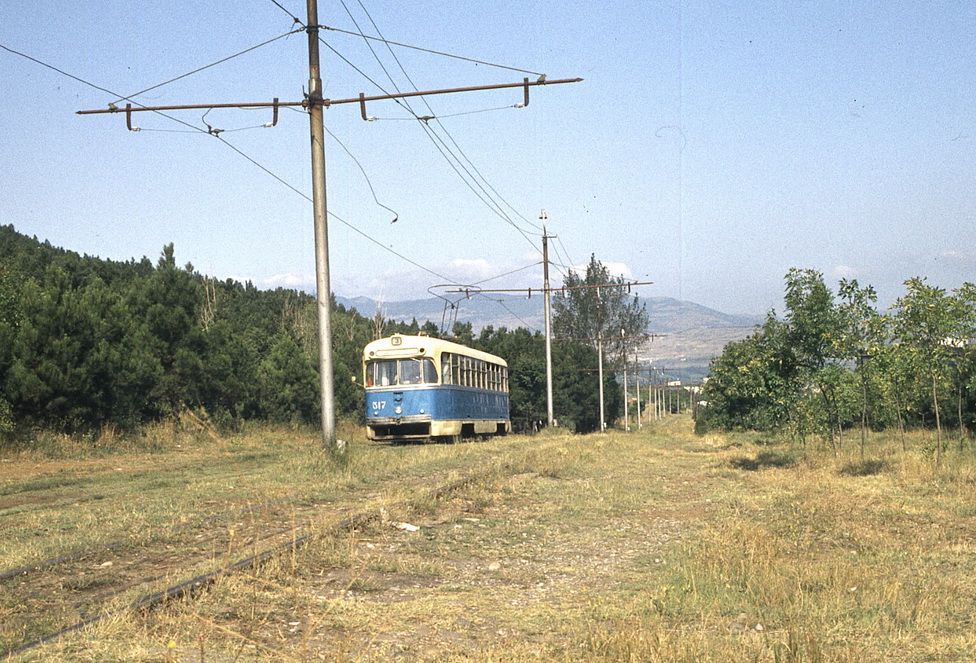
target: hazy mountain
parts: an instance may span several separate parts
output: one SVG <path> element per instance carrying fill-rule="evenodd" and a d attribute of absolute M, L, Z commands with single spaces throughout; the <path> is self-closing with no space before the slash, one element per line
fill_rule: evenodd
<path fill-rule="evenodd" d="M 488 296 L 473 296 L 469 299 L 455 296 L 456 320 L 460 322 L 470 322 L 475 332 L 487 326 L 514 328 L 525 327 L 541 330 L 544 326 L 543 301 L 541 294 L 528 298 L 495 294 Z M 439 326 L 451 327 L 447 324 L 441 325 L 442 320 L 449 321 L 453 319 L 454 312 L 449 303 L 436 297 L 398 302 L 380 302 L 364 297 L 350 299 L 336 297 L 337 302 L 349 308 L 355 308 L 362 316 L 371 317 L 379 309 L 387 319 L 409 321 L 415 318 L 420 323 L 430 320 Z"/>
<path fill-rule="evenodd" d="M 489 296 L 454 299 L 457 308 L 456 319 L 461 322 L 470 322 L 475 332 L 486 326 L 514 328 L 518 326 L 543 329 L 543 296 L 534 293 L 531 298 L 494 294 Z M 736 315 L 723 313 L 707 307 L 666 297 L 651 297 L 643 300 L 646 305 L 650 324 L 648 331 L 652 333 L 675 333 L 698 328 L 751 328 L 763 321 L 763 316 Z M 447 301 L 436 298 L 391 302 L 381 302 L 365 297 L 349 298 L 337 297 L 337 302 L 348 308 L 356 309 L 362 316 L 371 317 L 379 309 L 387 319 L 411 321 L 414 317 L 421 323 L 427 320 L 440 324 L 442 319 L 453 314 Z"/>
<path fill-rule="evenodd" d="M 644 298 L 650 322 L 648 332 L 658 335 L 643 348 L 640 354 L 643 363 L 673 369 L 685 379 L 697 379 L 706 373 L 709 360 L 720 353 L 725 344 L 752 334 L 765 317 L 728 314 L 697 304 L 664 297 Z M 543 296 L 534 293 L 531 298 L 493 294 L 488 296 L 455 299 L 457 321 L 471 323 L 475 333 L 487 326 L 514 328 L 523 327 L 539 330 L 544 329 Z M 433 298 L 394 302 L 379 302 L 365 297 L 349 298 L 337 297 L 337 302 L 370 318 L 379 309 L 387 319 L 410 321 L 415 318 L 420 324 L 429 320 L 442 327 L 449 327 L 454 312 L 444 300 Z"/>

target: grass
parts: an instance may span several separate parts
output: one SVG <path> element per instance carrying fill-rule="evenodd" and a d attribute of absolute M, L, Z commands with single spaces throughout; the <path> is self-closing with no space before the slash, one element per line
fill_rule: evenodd
<path fill-rule="evenodd" d="M 87 521 L 55 498 L 50 514 L 15 511 L 3 517 L 63 525 L 62 541 L 77 541 L 84 522 L 99 522 L 118 535 L 136 522 L 174 522 L 176 512 L 210 504 L 251 503 L 292 490 L 310 501 L 325 499 L 383 506 L 387 516 L 345 536 L 327 537 L 243 575 L 225 578 L 195 598 L 146 615 L 127 615 L 25 656 L 23 660 L 196 661 L 386 661 L 651 661 L 861 662 L 970 661 L 976 645 L 971 616 L 976 597 L 976 462 L 970 452 L 947 451 L 941 471 L 934 467 L 930 440 L 912 433 L 903 452 L 900 440 L 872 434 L 862 460 L 856 444 L 837 453 L 813 444 L 801 448 L 747 434 L 692 436 L 688 419 L 674 417 L 638 432 L 574 436 L 551 433 L 458 445 L 377 446 L 347 434 L 349 453 L 341 464 L 319 449 L 314 435 L 283 431 L 250 432 L 221 442 L 156 440 L 156 476 L 132 470 L 132 482 L 145 496 L 130 502 L 111 468 L 129 461 L 124 454 L 58 472 L 91 480 L 91 491 L 75 482 L 64 491 L 102 496 L 74 509 L 88 512 Z M 483 479 L 439 499 L 417 492 L 418 480 L 432 488 L 476 471 L 487 471 Z M 21 478 L 30 495 L 57 490 L 43 473 Z M 1 495 L 20 496 L 15 482 L 6 479 Z M 27 550 L 29 542 L 6 542 L 12 549 Z M 404 522 L 420 527 L 415 532 L 395 528 Z M 9 528 L 18 541 L 27 529 Z"/>

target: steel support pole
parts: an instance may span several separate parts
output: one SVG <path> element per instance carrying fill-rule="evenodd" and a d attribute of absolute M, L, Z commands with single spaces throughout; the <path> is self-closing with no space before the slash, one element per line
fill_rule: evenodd
<path fill-rule="evenodd" d="M 307 0 L 307 26 L 309 62 L 308 105 L 310 123 L 310 144 L 311 148 L 313 213 L 316 275 L 316 297 L 318 320 L 319 366 L 320 379 L 322 443 L 328 449 L 336 444 L 333 374 L 331 314 L 326 185 L 322 83 L 320 78 L 317 6 L 317 0 Z"/>

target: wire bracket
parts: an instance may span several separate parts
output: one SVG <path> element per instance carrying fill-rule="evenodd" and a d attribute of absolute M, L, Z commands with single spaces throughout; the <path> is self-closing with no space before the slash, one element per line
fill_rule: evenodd
<path fill-rule="evenodd" d="M 134 127 L 131 122 L 132 106 L 130 102 L 126 106 L 126 119 L 127 129 L 130 131 L 140 131 L 140 127 Z"/>
<path fill-rule="evenodd" d="M 369 122 L 375 121 L 376 118 L 372 116 L 367 116 L 366 111 L 365 97 L 364 93 L 359 93 L 359 101 L 362 119 Z"/>

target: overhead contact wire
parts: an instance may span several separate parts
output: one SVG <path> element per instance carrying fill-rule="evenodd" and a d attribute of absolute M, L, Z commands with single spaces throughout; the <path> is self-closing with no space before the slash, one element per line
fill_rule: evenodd
<path fill-rule="evenodd" d="M 340 29 L 320 24 L 319 28 L 330 31 L 382 42 L 388 46 L 396 46 L 430 54 L 442 56 L 468 62 L 520 73 L 530 74 L 537 77 L 544 75 L 540 73 L 499 64 L 420 47 L 393 41 L 380 37 Z"/>
<path fill-rule="evenodd" d="M 504 203 L 518 216 L 524 221 L 530 225 L 541 231 L 542 227 L 530 221 L 523 216 L 510 204 L 498 192 L 488 181 L 453 138 L 449 131 L 444 127 L 439 118 L 425 98 L 421 97 L 422 101 L 428 109 L 440 128 L 449 138 L 457 150 L 468 164 L 496 197 Z M 380 40 L 387 44 L 388 50 L 402 72 L 415 91 L 420 91 L 393 50 L 390 46 L 390 42 L 383 37 L 382 32 L 369 12 L 363 4 L 362 0 L 356 0 L 370 21 L 373 27 L 380 36 Z M 498 212 L 501 217 L 509 223 L 517 228 L 516 224 L 503 212 L 499 206 Z M 359 28 L 358 24 L 349 12 L 348 8 L 345 9 L 350 16 L 357 28 Z M 522 73 L 532 73 L 533 75 L 542 76 L 536 72 L 530 72 L 522 70 L 516 70 Z M 396 88 L 396 85 L 387 71 L 387 75 Z M 477 178 L 468 173 L 471 178 L 477 182 Z M 371 52 L 378 58 L 370 47 Z M 345 8 L 345 1 L 341 0 L 344 6 Z M 362 34 L 365 39 L 368 35 Z M 386 71 L 381 62 L 380 65 Z M 484 191 L 480 184 L 478 186 Z"/>
<path fill-rule="evenodd" d="M 327 128 L 325 130 L 334 141 L 341 147 L 357 166 L 361 172 L 372 194 L 374 201 L 378 206 L 383 208 L 392 213 L 394 216 L 390 223 L 395 223 L 398 219 L 398 214 L 395 210 L 380 202 L 370 179 L 365 169 L 360 162 L 337 136 Z"/>
<path fill-rule="evenodd" d="M 305 27 L 301 20 L 294 15 L 292 13 L 276 0 L 271 0 L 269 1 L 280 9 L 293 20 L 294 24 L 302 25 L 302 28 L 304 31 Z"/>
<path fill-rule="evenodd" d="M 416 267 L 443 280 L 457 283 L 454 279 L 441 275 L 387 246 L 333 213 L 329 212 L 330 216 L 371 242 Z M 218 135 L 214 136 L 222 143 L 287 188 L 310 202 L 311 198 L 306 194 Z M 0 44 L 0 48 L 35 63 L 92 88 L 119 98 L 118 93 L 96 85 L 28 55 Z M 153 111 L 164 117 L 188 127 L 201 134 L 214 135 L 204 129 L 193 125 L 159 111 Z"/>
<path fill-rule="evenodd" d="M 502 274 L 484 279 L 471 284 L 472 285 L 477 285 L 513 274 L 518 272 L 523 271 L 542 264 L 540 261 L 506 272 Z"/>
<path fill-rule="evenodd" d="M 0 43 L 0 48 L 13 54 L 17 55 L 87 86 L 115 97 L 121 97 L 118 93 L 94 84 L 26 54 L 15 50 Z M 204 134 L 208 133 L 206 130 L 166 114 L 160 111 L 152 111 L 159 115 Z M 144 105 L 133 101 L 134 104 L 143 107 Z"/>
<path fill-rule="evenodd" d="M 509 204 L 488 181 L 480 171 L 467 156 L 464 151 L 442 123 L 425 98 L 421 97 L 421 99 L 440 128 L 449 139 L 463 159 L 474 171 L 478 177 L 474 177 L 461 162 L 461 159 L 456 156 L 454 157 L 459 163 L 468 175 L 487 196 L 488 194 L 478 181 L 478 178 L 491 190 L 495 197 L 506 205 L 527 223 L 534 226 L 541 231 L 541 227 L 529 221 Z M 403 74 L 415 91 L 419 90 L 394 51 L 387 43 L 388 50 Z M 499 204 L 493 201 L 497 209 L 496 213 L 504 220 L 520 231 L 533 246 L 535 245 L 501 208 Z M 387 42 L 383 36 L 382 32 L 369 12 L 363 4 L 362 0 L 358 0 L 358 3 L 370 21 L 373 27 L 380 36 L 381 41 Z M 384 66 L 380 63 L 381 66 L 396 88 L 396 84 Z M 347 15 L 349 14 L 357 28 L 361 30 L 346 6 Z M 379 58 L 370 46 L 371 51 L 379 63 Z M 429 127 L 428 123 L 424 121 L 424 127 Z M 345 8 L 345 1 L 341 0 L 344 6 Z M 525 73 L 536 73 L 534 72 L 522 72 Z M 400 92 L 399 87 L 396 91 Z"/>
<path fill-rule="evenodd" d="M 304 30 L 304 28 L 295 29 L 234 54 L 166 81 L 127 96 L 118 98 L 113 104 L 122 101 L 132 101 L 133 98 L 201 72 L 267 45 L 286 37 Z"/>
<path fill-rule="evenodd" d="M 422 127 L 436 146 L 439 140 L 444 149 L 437 148 L 462 180 L 495 214 L 518 230 L 530 245 L 535 247 L 535 243 L 526 234 L 504 211 L 498 203 L 493 200 L 489 202 L 486 198 L 492 198 L 479 181 L 478 177 L 490 188 L 497 198 L 501 199 L 507 205 L 513 209 L 487 181 L 470 160 L 443 125 L 438 120 L 438 125 L 451 141 L 461 156 L 457 156 L 440 136 L 429 125 L 425 120 Z M 398 93 L 402 91 L 367 40 L 367 46 L 379 65 Z M 396 54 L 388 45 L 388 49 L 402 72 L 415 91 L 420 91 L 403 66 Z M 418 120 L 422 120 L 407 102 L 396 101 Z M 343 0 L 341 0 L 344 8 L 356 27 L 363 33 L 356 20 Z M 361 7 L 378 33 L 382 34 L 366 8 L 359 2 Z M 422 97 L 423 102 L 435 120 L 437 120 L 436 115 L 428 102 Z M 461 157 L 466 161 L 477 174 L 478 178 L 471 173 L 462 161 Z M 384 88 L 367 76 L 366 78 L 386 94 Z M 482 190 L 483 197 L 475 190 L 475 186 Z M 461 170 L 463 170 L 469 179 L 462 175 Z M 331 50 L 336 51 L 332 47 L 327 45 Z M 357 67 L 356 70 L 362 73 Z"/>
<path fill-rule="evenodd" d="M 438 273 L 411 259 L 379 241 L 329 210 L 328 215 L 335 219 L 350 229 L 376 245 L 416 267 L 440 279 L 456 283 L 456 280 Z M 269 169 L 219 136 L 217 136 L 224 144 L 270 176 L 309 202 L 312 202 L 312 198 L 274 173 Z"/>

